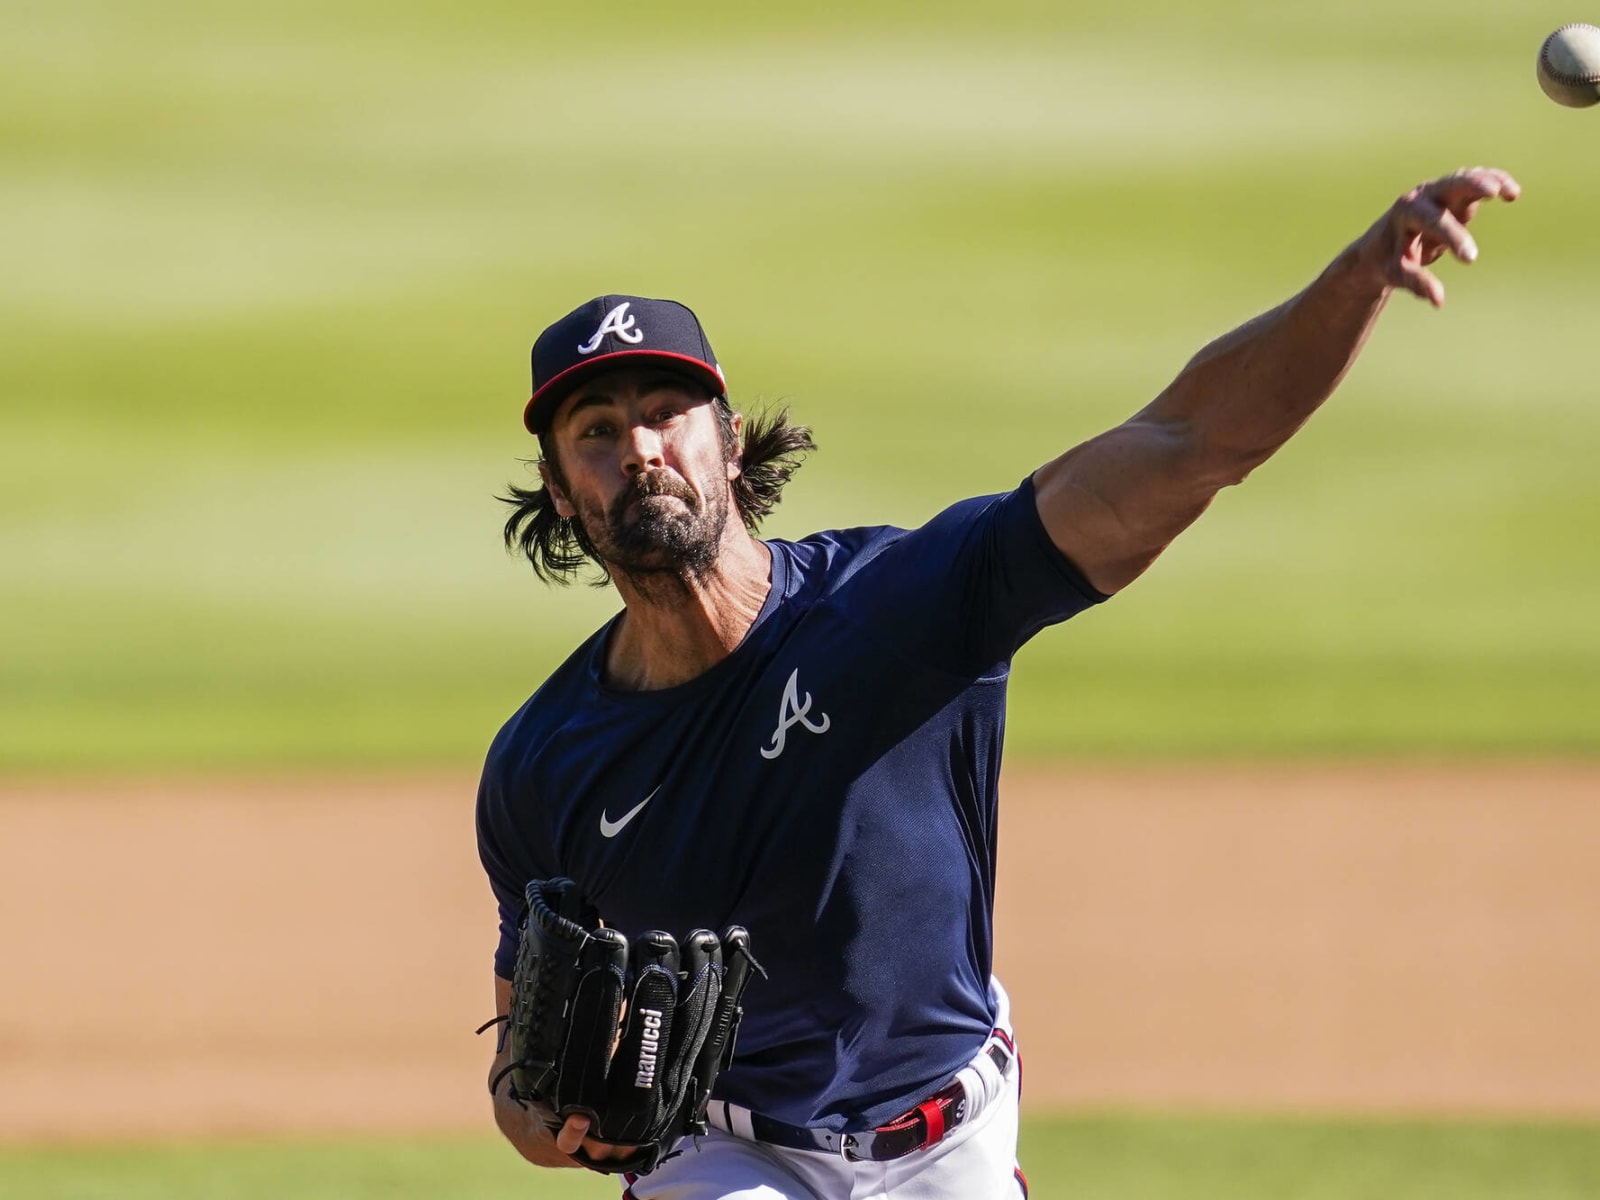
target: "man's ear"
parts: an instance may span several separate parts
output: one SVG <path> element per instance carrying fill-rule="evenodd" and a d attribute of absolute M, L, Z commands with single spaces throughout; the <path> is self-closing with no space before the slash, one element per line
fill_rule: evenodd
<path fill-rule="evenodd" d="M 742 436 L 743 414 L 735 410 L 731 415 L 730 422 L 733 435 L 733 449 L 727 468 L 727 476 L 730 481 L 737 479 L 742 475 L 742 467 L 743 447 Z"/>
<path fill-rule="evenodd" d="M 559 516 L 571 519 L 577 511 L 554 478 L 554 474 L 544 460 L 540 460 L 537 465 L 540 476 Z"/>

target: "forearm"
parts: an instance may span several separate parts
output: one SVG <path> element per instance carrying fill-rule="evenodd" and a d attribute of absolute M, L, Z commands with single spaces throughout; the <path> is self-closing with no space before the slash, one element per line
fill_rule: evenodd
<path fill-rule="evenodd" d="M 511 1080 L 505 1071 L 512 1058 L 506 1026 L 503 1022 L 498 1028 L 496 1051 L 488 1076 L 496 1125 L 516 1150 L 528 1161 L 540 1166 L 577 1168 L 579 1164 L 557 1146 L 556 1137 L 547 1124 L 550 1113 L 531 1105 L 525 1107 L 510 1096 Z M 510 980 L 497 976 L 493 979 L 497 1015 L 503 1018 L 509 1015 L 512 987 Z"/>
<path fill-rule="evenodd" d="M 1175 431 L 1173 467 L 1190 472 L 1202 494 L 1241 480 L 1292 436 L 1335 390 L 1360 353 L 1387 301 L 1391 288 L 1352 246 L 1336 258 L 1311 285 L 1289 300 L 1210 343 L 1189 362 L 1172 383 L 1134 421 L 1160 423 Z"/>

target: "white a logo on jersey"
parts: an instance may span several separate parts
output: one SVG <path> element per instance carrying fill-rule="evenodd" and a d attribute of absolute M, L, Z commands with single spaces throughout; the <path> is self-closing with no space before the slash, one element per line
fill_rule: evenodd
<path fill-rule="evenodd" d="M 586 355 L 595 352 L 599 347 L 604 336 L 608 333 L 613 333 L 622 340 L 630 344 L 637 344 L 643 340 L 643 332 L 636 329 L 636 319 L 626 313 L 630 303 L 624 301 L 609 311 L 590 340 L 578 346 L 578 353 Z"/>
<path fill-rule="evenodd" d="M 798 724 L 814 734 L 823 734 L 830 728 L 831 722 L 827 714 L 820 714 L 820 720 L 815 723 L 808 718 L 813 702 L 810 692 L 805 694 L 803 703 L 798 700 L 798 667 L 789 676 L 781 701 L 778 724 L 771 738 L 771 745 L 760 749 L 762 757 L 774 760 L 784 752 L 788 730 Z"/>

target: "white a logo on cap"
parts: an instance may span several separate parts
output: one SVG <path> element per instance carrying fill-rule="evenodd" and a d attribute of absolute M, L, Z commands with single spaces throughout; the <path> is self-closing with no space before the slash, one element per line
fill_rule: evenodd
<path fill-rule="evenodd" d="M 631 344 L 636 344 L 643 340 L 643 332 L 636 329 L 636 319 L 626 314 L 630 303 L 625 301 L 608 312 L 591 339 L 577 347 L 579 354 L 591 354 L 598 349 L 604 336 L 608 333 L 614 333 L 620 339 Z"/>

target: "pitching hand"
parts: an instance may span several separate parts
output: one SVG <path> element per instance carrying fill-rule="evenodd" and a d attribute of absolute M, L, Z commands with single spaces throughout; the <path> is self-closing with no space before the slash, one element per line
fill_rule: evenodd
<path fill-rule="evenodd" d="M 1522 193 L 1519 183 L 1503 170 L 1473 166 L 1417 187 L 1404 194 L 1355 246 L 1359 255 L 1380 273 L 1387 286 L 1405 289 L 1439 307 L 1445 302 L 1444 286 L 1427 267 L 1448 251 L 1467 264 L 1477 259 L 1478 247 L 1466 228 L 1483 200 L 1494 198 L 1513 201 Z"/>

